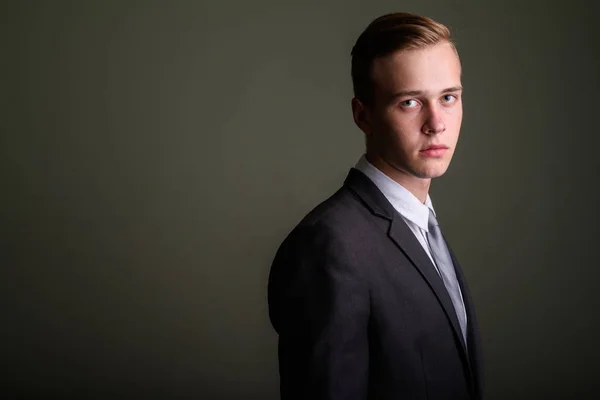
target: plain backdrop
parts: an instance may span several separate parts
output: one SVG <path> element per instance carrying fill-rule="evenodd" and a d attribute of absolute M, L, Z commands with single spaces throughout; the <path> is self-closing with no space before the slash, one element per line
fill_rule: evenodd
<path fill-rule="evenodd" d="M 599 396 L 599 236 L 600 109 L 598 7 L 593 1 L 283 1 L 2 1 L 0 8 L 0 266 L 1 397 L 263 399 L 278 399 L 277 338 L 267 319 L 266 287 L 270 263 L 282 239 L 308 211 L 335 191 L 363 152 L 363 135 L 351 121 L 350 49 L 370 20 L 389 11 L 410 11 L 433 17 L 452 28 L 463 63 L 464 119 L 459 146 L 449 172 L 432 184 L 432 198 L 445 231 L 466 273 L 479 316 L 486 358 L 487 399 L 591 399 Z"/>

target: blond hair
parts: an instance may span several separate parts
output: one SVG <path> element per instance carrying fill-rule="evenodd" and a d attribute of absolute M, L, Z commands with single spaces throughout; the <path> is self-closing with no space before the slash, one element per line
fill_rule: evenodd
<path fill-rule="evenodd" d="M 354 93 L 355 97 L 367 104 L 372 103 L 373 89 L 373 83 L 371 77 L 371 69 L 373 61 L 377 58 L 386 56 L 397 51 L 415 49 L 437 44 L 444 41 L 450 43 L 454 46 L 449 29 L 444 25 L 430 18 L 408 13 L 401 12 L 383 15 L 371 22 L 358 38 L 351 52 L 351 71 Z"/>

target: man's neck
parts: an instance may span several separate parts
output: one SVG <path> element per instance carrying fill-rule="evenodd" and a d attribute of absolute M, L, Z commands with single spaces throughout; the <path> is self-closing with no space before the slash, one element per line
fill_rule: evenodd
<path fill-rule="evenodd" d="M 416 177 L 394 167 L 379 157 L 367 154 L 366 157 L 369 162 L 387 176 L 402 186 L 414 195 L 417 199 L 423 203 L 425 203 L 431 183 L 431 179 L 424 179 Z"/>

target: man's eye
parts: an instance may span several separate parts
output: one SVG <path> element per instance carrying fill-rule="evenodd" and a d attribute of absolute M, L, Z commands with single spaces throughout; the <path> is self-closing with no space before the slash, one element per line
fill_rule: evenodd
<path fill-rule="evenodd" d="M 413 108 L 417 106 L 417 101 L 413 99 L 409 99 L 401 102 L 401 106 L 405 108 Z"/>
<path fill-rule="evenodd" d="M 447 94 L 449 95 L 444 95 L 443 98 L 442 97 L 444 103 L 451 103 L 455 101 L 457 99 L 455 95 L 453 95 Z"/>

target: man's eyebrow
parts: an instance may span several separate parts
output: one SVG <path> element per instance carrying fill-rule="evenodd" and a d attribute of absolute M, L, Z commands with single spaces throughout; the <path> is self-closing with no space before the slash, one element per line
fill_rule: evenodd
<path fill-rule="evenodd" d="M 419 90 L 407 90 L 405 91 L 400 91 L 393 94 L 392 97 L 393 98 L 412 96 L 419 96 L 426 92 Z M 463 90 L 463 86 L 454 86 L 442 90 L 440 93 L 442 94 L 447 93 L 458 92 Z"/>
<path fill-rule="evenodd" d="M 442 91 L 442 93 L 457 92 L 464 90 L 462 86 L 455 86 L 453 87 L 447 88 Z"/>

